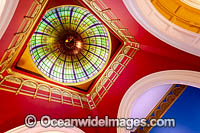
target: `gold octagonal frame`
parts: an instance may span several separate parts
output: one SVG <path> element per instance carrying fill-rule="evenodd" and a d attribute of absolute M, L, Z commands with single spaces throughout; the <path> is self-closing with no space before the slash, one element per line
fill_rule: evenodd
<path fill-rule="evenodd" d="M 20 94 L 29 96 L 34 98 L 38 98 L 46 100 L 70 105 L 90 109 L 94 109 L 103 98 L 113 84 L 123 71 L 139 49 L 139 44 L 134 38 L 128 31 L 128 29 L 123 26 L 118 18 L 112 13 L 111 9 L 106 6 L 101 0 L 81 0 L 87 7 L 91 9 L 94 14 L 113 32 L 124 42 L 123 46 L 121 48 L 104 71 L 101 76 L 96 83 L 90 90 L 87 94 L 72 90 L 68 88 L 37 79 L 12 70 L 12 66 L 17 57 L 17 56 L 29 37 L 35 25 L 38 21 L 49 1 L 50 0 L 34 0 L 33 4 L 26 15 L 13 39 L 0 62 L 0 90 L 2 90 L 15 93 L 16 95 Z M 46 92 L 49 92 L 45 96 L 39 95 L 39 90 L 43 90 L 45 86 L 47 88 Z M 5 81 L 17 84 L 20 86 L 18 87 L 14 87 L 4 84 Z M 23 89 L 23 87 L 29 87 L 35 90 L 32 92 Z M 52 95 L 57 95 L 61 98 L 56 98 Z M 5 72 L 9 73 L 6 75 L 2 74 Z M 56 89 L 59 92 L 55 92 Z M 67 97 L 70 100 L 66 100 Z"/>

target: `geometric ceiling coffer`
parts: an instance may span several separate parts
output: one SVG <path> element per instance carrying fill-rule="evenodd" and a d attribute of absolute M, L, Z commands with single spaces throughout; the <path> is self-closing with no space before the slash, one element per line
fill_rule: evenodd
<path fill-rule="evenodd" d="M 113 13 L 111 9 L 104 4 L 101 0 L 96 1 L 80 0 L 90 10 L 112 31 L 111 38 L 110 36 L 106 28 L 93 16 L 90 13 L 87 9 L 77 6 L 68 5 L 70 6 L 63 5 L 46 11 L 49 6 L 53 7 L 51 0 L 34 0 L 31 7 L 24 18 L 18 30 L 0 62 L 0 90 L 11 92 L 16 94 L 28 96 L 39 99 L 47 100 L 50 102 L 55 102 L 85 108 L 92 110 L 96 107 L 114 84 L 131 60 L 133 60 L 135 55 L 139 49 L 140 44 L 136 41 L 129 31 Z M 57 41 L 57 44 L 60 43 L 59 39 L 63 41 L 58 46 L 53 48 L 63 48 L 67 51 L 66 56 L 72 56 L 72 58 L 81 52 L 82 52 L 85 45 L 90 45 L 90 48 L 92 48 L 91 44 L 95 44 L 95 50 L 98 51 L 96 47 L 101 48 L 101 50 L 109 49 L 102 58 L 106 61 L 104 65 L 96 75 L 85 80 L 69 83 L 57 80 L 44 73 L 38 68 L 38 64 L 34 60 L 37 55 L 33 56 L 34 51 L 40 47 L 43 47 L 43 52 L 48 52 L 53 47 L 40 46 L 34 48 L 33 45 L 31 49 L 32 44 L 36 46 L 42 42 L 47 42 L 43 45 L 50 45 Z M 95 25 L 92 30 L 91 27 L 82 27 L 87 29 L 87 38 L 85 41 L 90 41 L 90 44 L 86 44 L 79 38 L 80 34 L 71 30 L 70 29 L 69 21 L 67 26 L 67 20 L 71 20 L 71 29 L 76 25 L 78 32 L 81 25 L 89 16 L 92 17 L 86 20 L 88 21 L 92 21 L 98 22 L 100 27 L 95 27 L 98 25 Z M 83 82 L 86 82 L 96 77 L 100 72 L 101 74 L 89 88 L 89 92 L 85 93 L 74 90 L 73 87 L 77 85 L 81 86 Z M 30 64 L 29 72 L 18 68 L 19 62 L 25 66 L 29 67 Z M 55 17 L 51 16 L 50 21 L 44 17 L 50 12 L 54 13 Z M 23 64 L 26 60 L 28 55 L 32 61 L 27 64 Z M 41 38 L 34 41 L 33 36 L 37 37 L 38 36 L 37 32 L 42 32 L 39 34 Z M 33 68 L 36 73 L 40 75 L 31 75 L 31 68 Z M 57 62 L 55 58 L 51 58 L 55 63 L 51 70 L 52 72 Z M 115 35 L 119 38 L 121 42 L 117 41 L 118 39 L 113 38 Z M 110 57 L 111 50 L 112 52 L 112 60 L 108 60 Z M 94 37 L 90 37 L 93 31 L 95 33 Z M 62 32 L 63 29 L 70 31 L 71 32 Z M 91 49 L 88 50 L 88 54 L 95 55 L 91 54 Z M 66 33 L 58 35 L 55 30 L 60 33 Z M 63 39 L 62 35 L 69 35 Z M 91 43 L 92 39 L 95 39 L 95 43 Z M 116 47 L 122 43 L 123 45 L 118 48 Z M 77 26 L 77 22 L 79 23 L 82 17 L 81 23 Z M 43 30 L 39 31 L 39 25 Z M 88 13 L 84 18 L 80 15 L 85 15 Z M 112 38 L 112 50 L 111 48 L 111 40 Z M 56 56 L 57 60 L 61 57 Z M 61 38 L 52 38 L 56 36 Z M 46 14 L 42 15 L 45 10 Z M 98 31 L 94 31 L 94 29 L 98 29 Z M 105 65 L 109 61 L 109 65 Z M 36 67 L 37 71 L 32 67 Z M 64 19 L 62 15 L 66 16 Z M 48 27 L 50 23 L 52 26 Z M 51 36 L 44 36 L 48 34 Z M 25 58 L 21 59 L 23 55 Z M 64 13 L 61 12 L 65 9 Z M 47 24 L 48 21 L 52 22 Z M 92 22 L 92 25 L 96 23 Z M 103 28 L 103 31 L 99 30 Z M 104 43 L 107 46 L 103 46 Z M 68 70 L 64 70 L 65 73 Z M 72 87 L 69 85 L 75 85 Z M 31 34 L 33 30 L 33 35 Z M 47 80 L 43 78 L 44 76 Z M 73 7 L 73 11 L 71 11 Z"/>
<path fill-rule="evenodd" d="M 67 5 L 56 7 L 51 9 L 46 12 L 32 36 L 29 45 L 29 50 L 35 65 L 40 71 L 43 76 L 48 79 L 51 80 L 68 85 L 75 85 L 84 83 L 89 81 L 93 79 L 99 75 L 105 67 L 109 60 L 111 52 L 111 42 L 110 35 L 106 27 L 91 13 L 86 9 L 82 7 L 72 5 L 68 6 Z"/>

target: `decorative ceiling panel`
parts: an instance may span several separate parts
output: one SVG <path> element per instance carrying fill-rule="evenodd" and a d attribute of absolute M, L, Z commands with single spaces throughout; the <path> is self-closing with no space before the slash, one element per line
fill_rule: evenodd
<path fill-rule="evenodd" d="M 110 35 L 106 27 L 92 14 L 86 9 L 82 7 L 69 5 L 71 6 L 64 6 L 53 8 L 46 12 L 34 33 L 31 38 L 29 45 L 29 49 L 33 60 L 35 64 L 39 69 L 45 77 L 52 79 L 56 81 L 71 85 L 74 84 L 79 84 L 91 80 L 97 76 L 101 72 L 108 62 L 111 52 L 111 42 Z"/>

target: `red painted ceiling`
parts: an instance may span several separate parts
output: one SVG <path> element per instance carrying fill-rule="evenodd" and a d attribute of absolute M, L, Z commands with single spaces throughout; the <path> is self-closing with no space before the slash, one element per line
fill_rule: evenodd
<path fill-rule="evenodd" d="M 24 119 L 27 114 L 34 114 L 39 118 L 43 115 L 49 115 L 55 118 L 85 118 L 89 115 L 103 117 L 106 115 L 113 118 L 116 118 L 120 102 L 123 96 L 127 90 L 134 82 L 143 77 L 154 72 L 165 70 L 170 70 L 179 69 L 200 71 L 200 58 L 184 52 L 172 47 L 156 38 L 139 25 L 131 16 L 121 0 L 103 0 L 103 1 L 121 21 L 124 26 L 128 28 L 129 32 L 133 35 L 140 44 L 140 50 L 136 54 L 134 58 L 128 65 L 103 99 L 99 104 L 96 109 L 91 111 L 89 110 L 51 102 L 49 103 L 46 101 L 38 99 L 33 99 L 30 97 L 19 95 L 3 91 L 0 91 L 0 132 L 6 131 L 20 125 L 24 124 Z M 1 57 L 11 41 L 19 26 L 24 16 L 28 10 L 33 0 L 20 0 L 19 4 L 17 8 L 14 16 L 6 32 L 3 37 L 0 41 L 1 46 L 0 53 L 0 57 Z M 100 133 L 104 132 L 111 133 L 116 132 L 116 128 L 81 128 L 85 131 L 91 133 Z"/>

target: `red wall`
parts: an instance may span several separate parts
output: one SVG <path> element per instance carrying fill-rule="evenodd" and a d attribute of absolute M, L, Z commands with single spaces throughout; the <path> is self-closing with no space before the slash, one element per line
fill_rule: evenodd
<path fill-rule="evenodd" d="M 8 47 L 12 40 L 14 36 L 14 33 L 16 33 L 21 23 L 24 18 L 24 17 L 29 9 L 33 1 L 34 0 L 19 0 L 19 2 L 13 17 L 6 31 L 2 37 L 0 41 L 1 48 L 0 49 L 0 59 L 3 55 L 3 54 Z"/>

